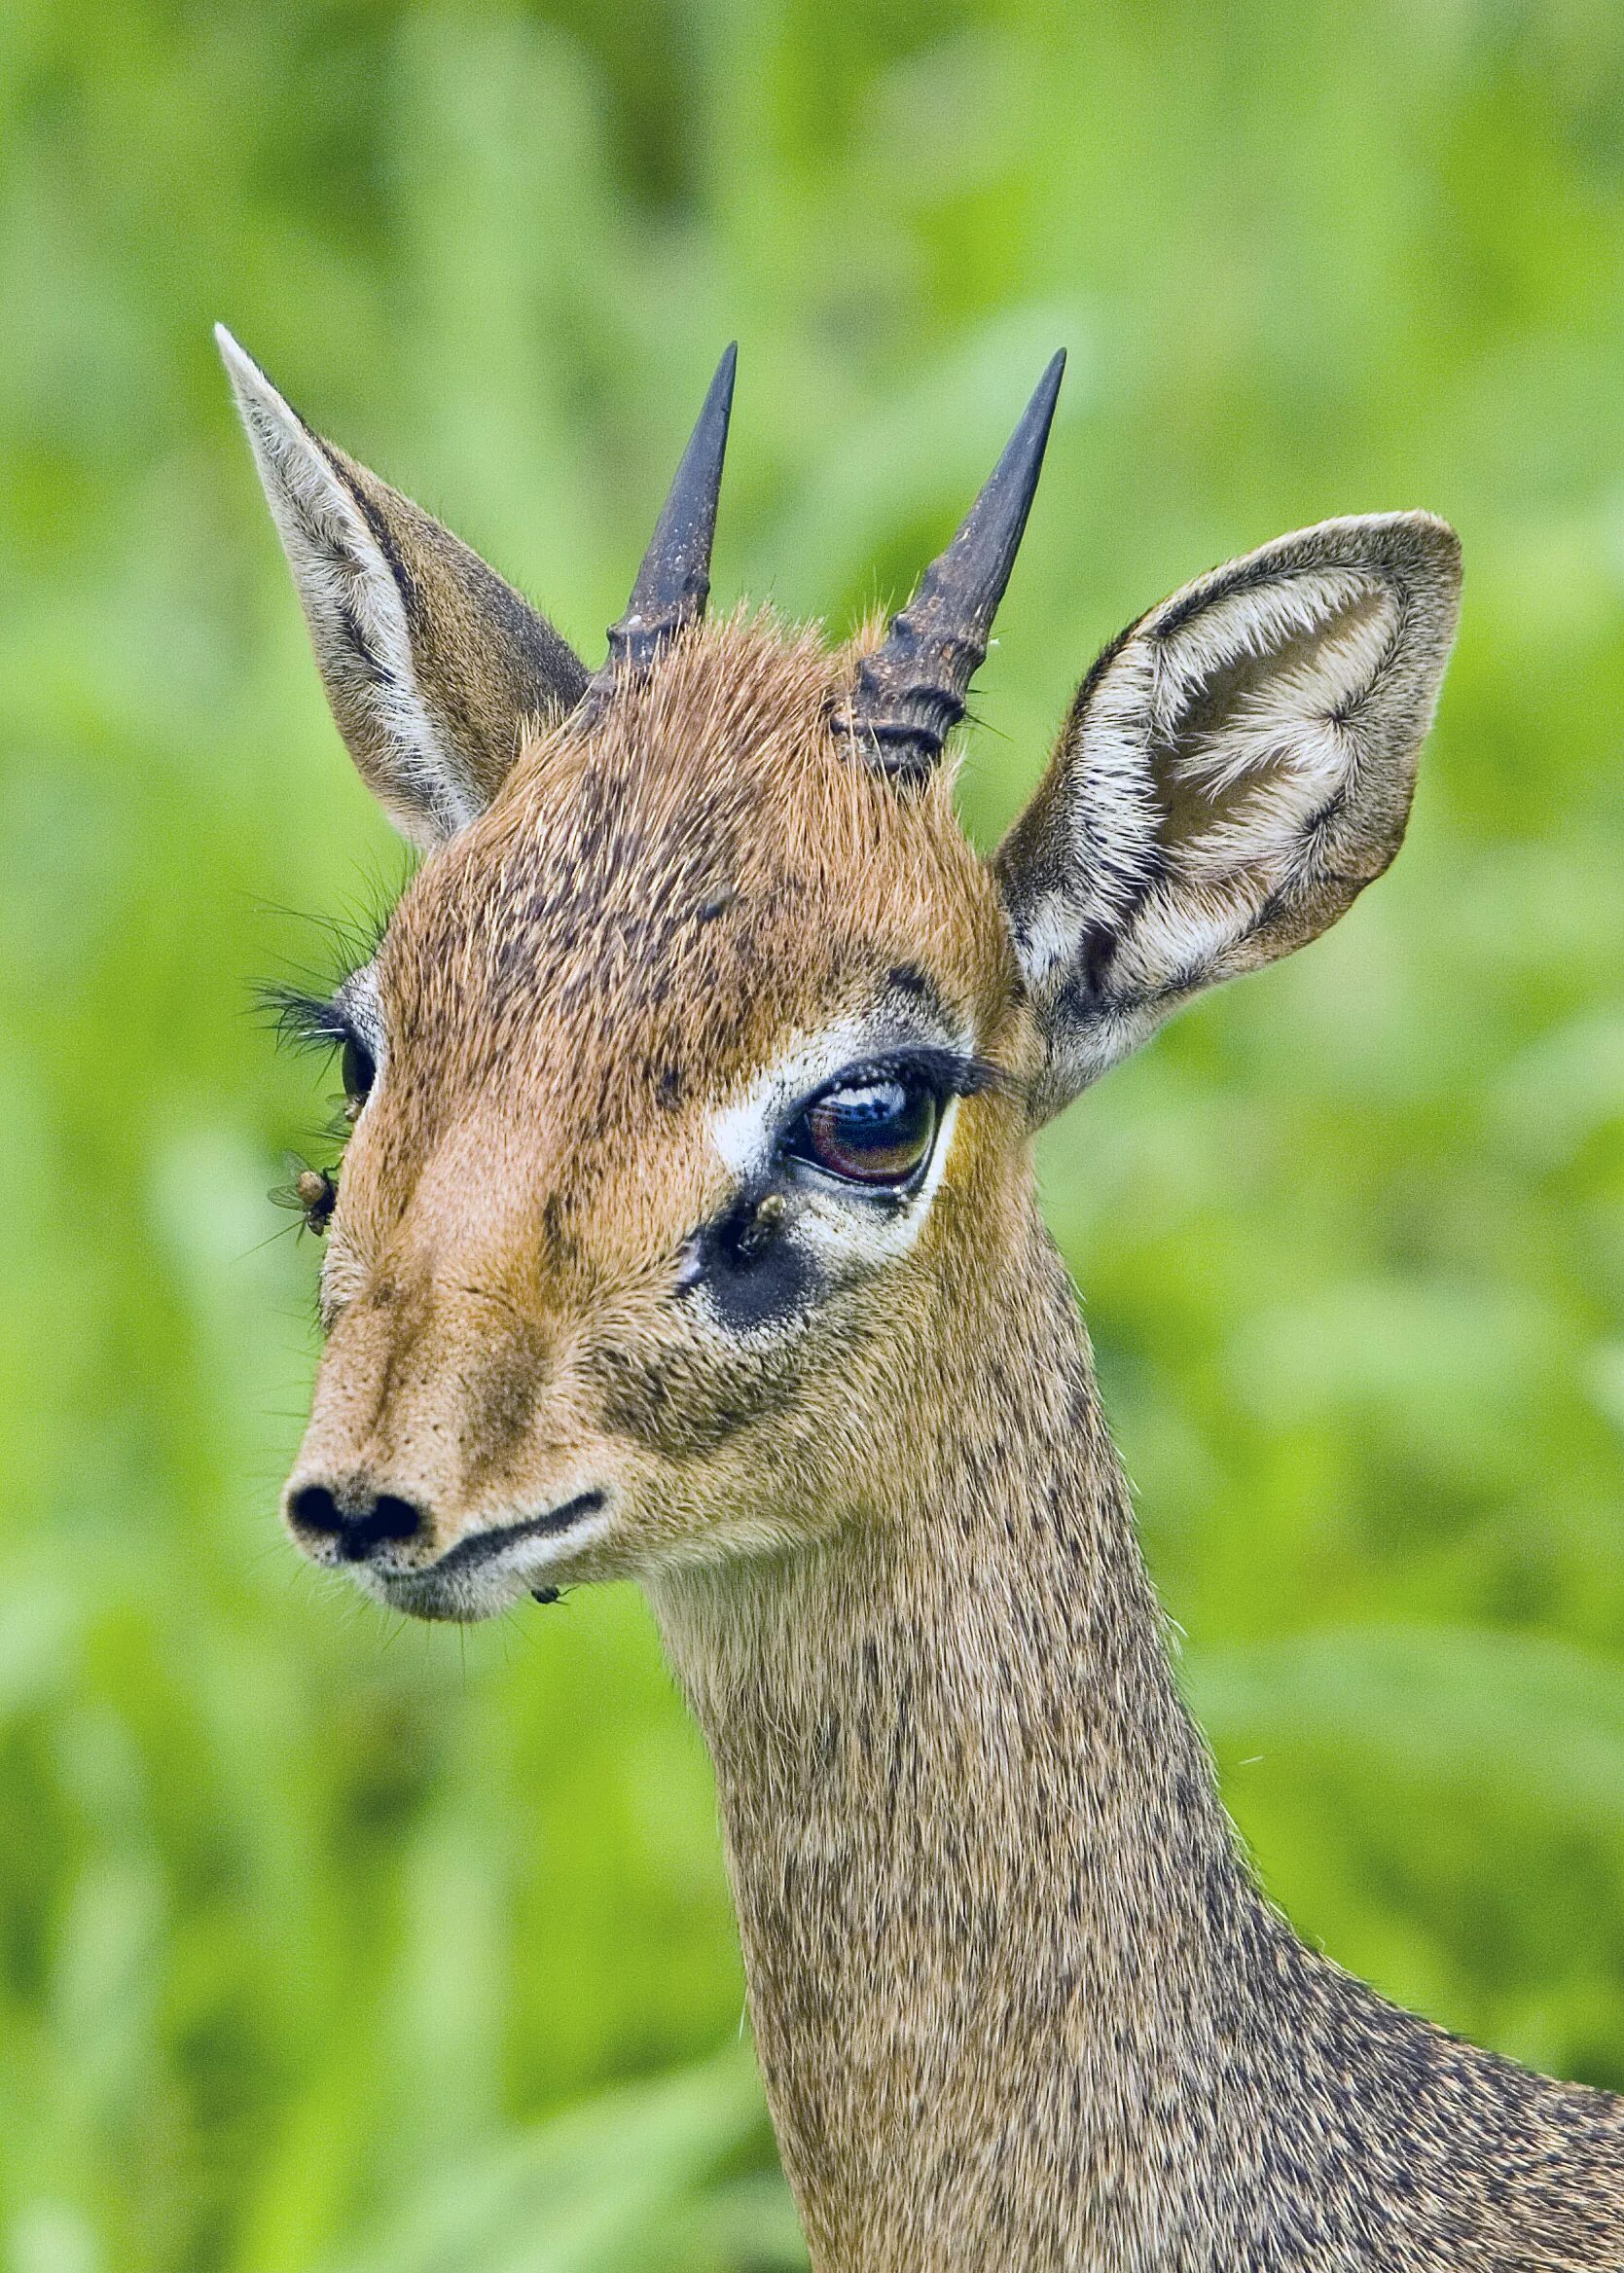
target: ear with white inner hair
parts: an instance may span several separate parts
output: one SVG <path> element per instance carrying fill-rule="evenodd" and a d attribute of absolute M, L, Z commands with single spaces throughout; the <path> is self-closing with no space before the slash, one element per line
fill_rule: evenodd
<path fill-rule="evenodd" d="M 1048 1056 L 1032 1103 L 1039 1123 L 1149 1035 L 1170 1013 L 1209 986 L 1275 959 L 1323 931 L 1394 857 L 1407 821 L 1421 744 L 1428 729 L 1458 620 L 1460 543 L 1448 524 L 1422 513 L 1332 521 L 1279 540 L 1200 579 L 1151 611 L 1105 651 L 1081 686 L 1043 784 L 995 856 L 995 869 Z"/>
<path fill-rule="evenodd" d="M 309 430 L 223 326 L 216 337 L 302 604 L 335 719 L 363 777 L 406 838 L 427 850 L 439 846 L 487 806 L 514 761 L 525 721 L 558 719 L 573 707 L 588 683 L 586 667 L 549 624 L 471 551 L 424 512 Z"/>

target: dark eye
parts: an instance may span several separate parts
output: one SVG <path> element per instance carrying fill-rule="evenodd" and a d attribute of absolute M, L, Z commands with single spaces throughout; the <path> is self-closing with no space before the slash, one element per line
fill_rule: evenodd
<path fill-rule="evenodd" d="M 376 1073 L 375 1061 L 365 1042 L 357 1035 L 349 1033 L 343 1042 L 341 1072 L 347 1117 L 352 1120 L 357 1117 L 374 1084 Z"/>
<path fill-rule="evenodd" d="M 852 1083 L 823 1094 L 806 1110 L 785 1140 L 784 1154 L 843 1180 L 874 1188 L 901 1187 L 918 1175 L 931 1156 L 943 1102 L 937 1090 L 920 1077 L 900 1074 Z"/>

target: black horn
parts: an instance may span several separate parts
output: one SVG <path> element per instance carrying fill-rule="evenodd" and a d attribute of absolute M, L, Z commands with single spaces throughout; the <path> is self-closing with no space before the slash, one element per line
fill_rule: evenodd
<path fill-rule="evenodd" d="M 709 592 L 709 563 L 731 411 L 738 346 L 731 343 L 721 358 L 644 558 L 625 615 L 608 631 L 609 654 L 604 676 L 648 664 L 679 630 L 703 617 Z"/>
<path fill-rule="evenodd" d="M 923 778 L 940 760 L 947 734 L 962 719 L 970 682 L 986 654 L 994 616 L 1014 564 L 1038 479 L 1065 360 L 1064 349 L 1052 358 L 1006 449 L 948 548 L 927 567 L 907 606 L 893 618 L 883 645 L 859 664 L 851 698 L 830 722 L 876 768 L 902 780 Z"/>

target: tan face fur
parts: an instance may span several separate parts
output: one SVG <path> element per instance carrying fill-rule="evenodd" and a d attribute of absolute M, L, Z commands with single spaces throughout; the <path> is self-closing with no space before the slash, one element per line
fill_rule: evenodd
<path fill-rule="evenodd" d="M 1025 1120 L 1016 1094 L 1036 1057 L 995 888 L 959 833 L 944 777 L 906 799 L 843 754 L 824 721 L 848 667 L 814 640 L 745 620 L 693 631 L 589 734 L 559 728 L 529 742 L 493 806 L 429 863 L 401 903 L 365 983 L 380 1031 L 379 1074 L 348 1147 L 322 1285 L 330 1340 L 293 1486 L 349 1478 L 431 1511 L 429 1529 L 361 1567 L 375 1592 L 417 1611 L 478 1614 L 559 1578 L 632 1572 L 657 1558 L 708 1556 L 859 1513 L 869 1466 L 906 1458 L 906 1399 L 883 1389 L 918 1371 L 920 1332 L 940 1315 L 1009 1185 Z M 771 1144 L 799 1103 L 836 1073 L 917 1042 L 1001 1068 L 1009 1082 L 950 1102 L 925 1185 L 901 1203 L 773 1172 Z M 458 1565 L 458 1551 L 591 1496 L 601 1502 L 571 1525 Z M 731 1259 L 730 1230 L 759 1184 L 785 1204 L 753 1255 Z"/>
<path fill-rule="evenodd" d="M 1030 1230 L 1029 1132 L 1204 988 L 1293 949 L 1334 920 L 1396 851 L 1456 617 L 1460 550 L 1445 524 L 1417 514 L 1320 523 L 1199 579 L 1131 627 L 1085 677 L 1033 804 L 990 863 L 960 834 L 940 751 L 941 671 L 983 650 L 991 604 L 956 649 L 931 612 L 974 547 L 1017 443 L 905 615 L 844 652 L 764 616 L 702 620 L 708 542 L 656 530 L 676 564 L 667 618 L 647 561 L 612 667 L 593 680 L 549 625 L 436 523 L 312 434 L 229 339 L 222 344 L 338 722 L 371 787 L 430 858 L 323 1021 L 377 1062 L 343 1162 L 321 1286 L 328 1344 L 284 1510 L 299 1545 L 405 1611 L 474 1618 L 555 1585 L 790 1544 L 896 1501 L 888 1477 L 927 1478 L 944 1437 L 930 1407 L 945 1336 L 995 1341 L 1017 1291 L 1005 1267 Z M 936 1097 L 935 1141 L 912 1178 L 881 1191 L 823 1173 L 796 1145 L 808 1105 L 846 1083 L 896 1076 Z M 1013 557 L 1053 404 L 1057 363 L 1017 436 L 1037 434 L 992 605 Z M 680 494 L 708 420 L 726 428 L 727 359 L 671 495 Z M 919 669 L 884 740 L 897 661 Z"/>

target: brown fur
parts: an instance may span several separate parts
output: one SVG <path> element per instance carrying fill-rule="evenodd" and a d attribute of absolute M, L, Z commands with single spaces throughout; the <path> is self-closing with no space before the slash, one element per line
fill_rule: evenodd
<path fill-rule="evenodd" d="M 1036 1050 L 1018 1008 L 1009 942 L 990 879 L 959 834 L 945 780 L 901 806 L 885 782 L 841 755 L 824 722 L 842 668 L 812 635 L 785 640 L 769 620 L 741 620 L 690 635 L 584 740 L 565 727 L 530 743 L 494 806 L 431 864 L 400 904 L 378 962 L 378 984 L 390 1035 L 389 1070 L 350 1142 L 323 1284 L 332 1338 L 300 1472 L 378 1473 L 434 1509 L 434 1527 L 408 1558 L 425 1565 L 511 1504 L 566 1498 L 578 1475 L 611 1476 L 628 1511 L 613 1553 L 592 1559 L 595 1575 L 623 1572 L 657 1551 L 713 1550 L 733 1515 L 746 1538 L 793 1536 L 806 1518 L 761 1494 L 762 1461 L 789 1471 L 833 1416 L 808 1393 L 808 1348 L 734 1348 L 698 1334 L 668 1298 L 680 1241 L 722 1204 L 727 1181 L 704 1139 L 706 1115 L 783 1035 L 871 1002 L 899 964 L 920 964 L 1015 1074 Z M 847 1373 L 857 1326 L 884 1341 L 903 1331 L 920 1297 L 906 1268 L 869 1318 L 838 1307 L 812 1336 L 834 1374 Z M 992 1096 L 965 1100 L 955 1159 L 968 1177 L 992 1131 L 1011 1132 L 1010 1103 Z M 546 1425 L 513 1386 L 544 1351 Z M 847 1431 L 873 1430 L 849 1389 L 838 1396 Z M 729 1445 L 770 1416 L 775 1437 Z M 507 1413 L 518 1423 L 493 1442 L 488 1422 Z"/>
<path fill-rule="evenodd" d="M 387 1053 L 347 1152 L 323 1281 L 328 1347 L 294 1482 L 421 1508 L 425 1527 L 358 1567 L 375 1593 L 429 1615 L 480 1615 L 527 1583 L 472 1576 L 481 1544 L 516 1523 L 565 1526 L 539 1548 L 549 1581 L 638 1577 L 712 1750 L 769 2102 L 819 2273 L 1505 2273 L 1624 2266 L 1624 2103 L 1523 2072 L 1393 2008 L 1299 1942 L 1251 1883 L 1176 1687 L 1069 1286 L 1036 1211 L 1029 1130 L 1120 1037 L 1105 974 L 1124 948 L 1171 999 L 1200 976 L 1157 942 L 1229 906 L 1280 949 L 1328 921 L 1355 886 L 1317 849 L 1349 802 L 1383 858 L 1396 841 L 1453 616 L 1452 539 L 1415 520 L 1416 603 L 1386 594 L 1381 667 L 1344 705 L 1359 766 L 1273 870 L 1233 779 L 1212 794 L 1225 829 L 1254 830 L 1243 880 L 1203 894 L 1163 852 L 1111 875 L 1107 827 L 1094 871 L 1073 877 L 1082 821 L 1116 824 L 1086 782 L 1088 705 L 1144 663 L 1145 631 L 1109 653 L 1073 718 L 1042 804 L 993 868 L 961 839 L 943 776 L 899 791 L 829 732 L 853 661 L 760 616 L 695 628 L 605 700 L 532 736 L 484 812 L 426 865 L 391 920 L 372 980 Z M 997 1076 L 960 1100 L 936 1195 L 904 1249 L 841 1268 L 794 1314 L 728 1330 L 683 1294 L 696 1237 L 740 1200 L 718 1121 L 789 1047 L 848 1021 L 856 1034 L 899 992 L 968 1034 Z M 1191 787 L 1217 689 L 1159 742 L 1166 839 L 1223 847 Z M 1022 971 L 1067 892 L 1093 928 L 1044 993 Z M 1168 634 L 1277 570 L 1260 555 L 1163 610 Z M 1281 558 L 1355 565 L 1400 540 L 1346 523 Z M 1055 1020 L 1094 1018 L 1105 1041 L 1056 1045 Z"/>

